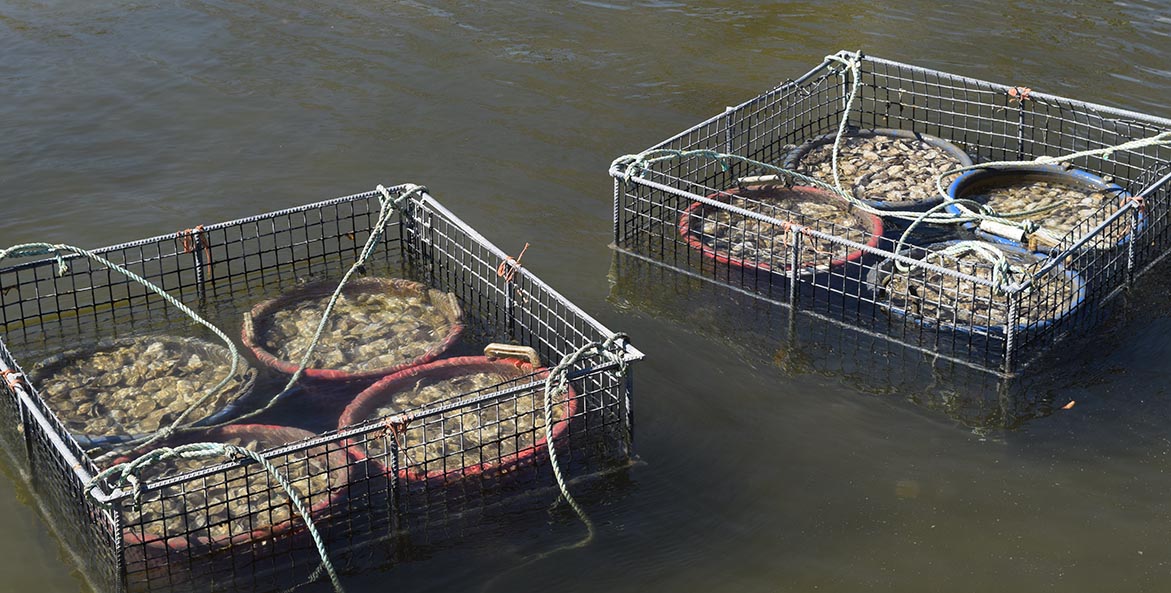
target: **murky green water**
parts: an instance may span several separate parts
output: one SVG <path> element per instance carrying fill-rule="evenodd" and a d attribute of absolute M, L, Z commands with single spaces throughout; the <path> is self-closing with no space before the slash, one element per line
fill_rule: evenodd
<path fill-rule="evenodd" d="M 637 370 L 637 449 L 642 461 L 621 479 L 582 496 L 600 531 L 591 545 L 524 566 L 503 577 L 494 590 L 627 591 L 1171 591 L 1169 450 L 1167 283 L 1150 278 L 1103 342 L 1062 381 L 1030 387 L 1077 406 L 1005 431 L 977 435 L 945 414 L 908 403 L 904 394 L 841 372 L 785 364 L 776 351 L 756 348 L 752 325 L 727 322 L 716 298 L 687 313 L 688 297 L 611 285 L 609 161 L 622 153 L 634 152 L 811 68 L 839 48 L 1171 117 L 1171 8 L 1160 2 L 879 3 L 827 2 L 275 2 L 106 2 L 0 0 L 0 244 L 39 240 L 99 246 L 368 189 L 378 183 L 419 182 L 507 251 L 531 242 L 526 265 L 611 328 L 628 331 L 650 358 Z M 487 578 L 545 548 L 576 541 L 582 528 L 565 513 L 512 534 L 505 519 L 490 542 L 470 540 L 346 582 L 351 591 L 479 590 Z M 82 585 L 8 473 L 0 485 L 0 590 L 77 591 Z"/>

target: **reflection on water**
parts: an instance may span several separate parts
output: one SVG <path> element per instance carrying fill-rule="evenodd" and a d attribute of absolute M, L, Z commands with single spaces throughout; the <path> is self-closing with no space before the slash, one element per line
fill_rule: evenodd
<path fill-rule="evenodd" d="M 924 409 L 940 413 L 980 435 L 1017 428 L 1032 419 L 1043 418 L 1067 402 L 1055 402 L 1062 385 L 1071 382 L 1067 372 L 1078 364 L 1067 356 L 1052 355 L 1035 363 L 1026 374 L 1005 375 L 959 359 L 952 359 L 902 341 L 899 336 L 868 331 L 753 298 L 734 289 L 705 280 L 688 277 L 654 263 L 622 253 L 615 253 L 610 275 L 611 289 L 610 300 L 615 306 L 634 309 L 658 320 L 670 321 L 749 357 L 771 352 L 772 363 L 787 376 L 818 375 L 834 378 L 863 393 L 904 399 Z"/>
<path fill-rule="evenodd" d="M 1 243 L 48 239 L 95 247 L 309 202 L 381 183 L 418 182 L 511 254 L 531 242 L 524 264 L 610 328 L 628 331 L 649 359 L 636 371 L 636 448 L 642 462 L 618 478 L 587 480 L 578 495 L 600 530 L 593 544 L 523 566 L 502 578 L 497 590 L 684 591 L 1168 590 L 1168 420 L 1166 287 L 1155 272 L 1082 352 L 1072 348 L 1046 372 L 1006 381 L 810 320 L 790 324 L 786 311 L 681 279 L 615 266 L 611 285 L 609 164 L 808 70 L 828 54 L 842 49 L 1169 117 L 1171 22 L 1163 1 L 906 3 L 884 7 L 847 2 L 480 2 L 429 0 L 396 3 L 224 2 L 82 2 L 0 0 Z M 485 529 L 455 530 L 447 542 L 396 555 L 393 545 L 379 570 L 346 578 L 349 591 L 480 589 L 487 577 L 582 535 L 572 515 L 542 505 L 485 514 Z M 28 506 L 14 500 L 12 479 L 0 478 L 0 590 L 77 591 L 81 586 Z"/>

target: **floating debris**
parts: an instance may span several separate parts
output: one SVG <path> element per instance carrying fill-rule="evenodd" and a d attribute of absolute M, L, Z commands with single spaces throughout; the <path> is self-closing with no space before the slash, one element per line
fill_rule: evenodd
<path fill-rule="evenodd" d="M 161 488 L 143 490 L 138 504 L 128 503 L 123 509 L 125 524 L 131 526 L 130 535 L 145 542 L 164 542 L 170 547 L 185 547 L 193 545 L 218 546 L 261 539 L 286 532 L 303 523 L 284 489 L 259 464 L 251 463 Z M 270 461 L 288 481 L 311 514 L 323 510 L 344 486 L 352 460 L 342 449 L 328 451 L 322 446 L 274 458 Z M 191 442 L 208 441 L 234 445 L 258 452 L 312 436 L 308 431 L 286 427 L 253 425 L 232 425 L 210 432 Z M 231 460 L 223 457 L 213 456 L 202 458 L 172 458 L 147 467 L 141 476 L 143 480 L 155 481 L 218 465 Z"/>
<path fill-rule="evenodd" d="M 1088 173 L 1076 170 L 1066 171 L 1056 167 L 1040 167 L 1033 169 L 978 169 L 965 174 L 956 179 L 948 192 L 953 199 L 967 199 L 983 204 L 993 211 L 1013 220 L 1030 220 L 1037 225 L 1049 246 L 1055 245 L 1068 236 L 1070 242 L 1075 242 L 1085 233 L 1093 229 L 1095 225 L 1082 223 L 1103 220 L 1123 206 L 1127 193 L 1120 187 Z M 1092 240 L 1092 247 L 1103 248 L 1117 245 L 1126 240 L 1130 231 L 1129 220 L 1123 220 L 1106 229 Z M 958 211 L 957 206 L 950 206 L 951 211 Z M 1077 228 L 1080 233 L 1069 236 Z"/>
<path fill-rule="evenodd" d="M 971 164 L 971 158 L 954 145 L 936 137 L 899 130 L 863 130 L 846 133 L 840 144 L 838 157 L 839 175 L 843 188 L 875 207 L 887 209 L 921 209 L 944 201 L 936 182 L 937 177 L 946 171 Z M 787 159 L 784 167 L 805 174 L 833 185 L 834 181 L 832 165 L 835 135 L 819 137 L 801 146 Z"/>
<path fill-rule="evenodd" d="M 968 276 L 992 282 L 995 286 L 988 286 L 957 275 L 948 274 L 917 265 L 910 265 L 904 270 L 900 270 L 893 259 L 888 259 L 872 270 L 870 278 L 878 303 L 892 312 L 913 317 L 925 324 L 976 330 L 1001 331 L 1009 318 L 1010 298 L 996 286 L 1008 282 L 1022 282 L 1029 278 L 1042 258 L 1022 250 L 982 242 L 978 243 L 1002 253 L 1007 267 L 999 268 L 975 250 L 955 250 L 958 240 L 905 251 L 901 254 Z M 1057 264 L 1023 291 L 1016 320 L 1018 327 L 1042 326 L 1068 314 L 1080 303 L 1084 288 L 1078 275 Z"/>
<path fill-rule="evenodd" d="M 100 343 L 95 347 L 70 350 L 47 359 L 36 366 L 30 374 L 31 381 L 66 428 L 85 446 L 113 443 L 152 433 L 170 424 L 227 376 L 231 365 L 231 352 L 225 347 L 195 338 L 164 336 L 145 336 Z M 240 358 L 236 377 L 186 417 L 186 425 L 227 420 L 236 407 L 231 404 L 250 393 L 254 384 L 255 372 Z"/>
<path fill-rule="evenodd" d="M 330 379 L 375 378 L 434 359 L 456 341 L 462 331 L 461 311 L 454 296 L 408 280 L 381 278 L 364 278 L 349 281 L 335 305 L 306 372 L 307 377 Z M 311 285 L 255 306 L 246 321 L 242 338 L 262 362 L 288 374 L 295 372 L 302 357 L 309 347 L 337 283 L 326 282 Z"/>
<path fill-rule="evenodd" d="M 699 202 L 694 203 L 681 214 L 679 230 L 693 248 L 699 249 L 706 255 L 724 263 L 763 269 L 788 270 L 793 248 L 794 234 L 790 224 L 804 226 L 861 244 L 876 245 L 882 233 L 882 219 L 854 208 L 851 204 L 830 192 L 810 187 L 765 184 L 748 186 L 708 197 L 762 216 L 786 221 L 779 225 Z M 801 238 L 799 261 L 800 267 L 821 271 L 861 258 L 861 250 L 850 251 L 844 246 L 828 239 L 807 234 Z"/>
<path fill-rule="evenodd" d="M 399 435 L 389 434 L 382 438 L 372 438 L 364 444 L 372 460 L 384 459 L 388 452 L 389 439 L 397 438 L 409 473 L 416 475 L 441 475 L 453 472 L 475 473 L 529 456 L 545 446 L 544 389 L 538 389 L 459 407 L 435 415 L 419 418 L 406 426 Z M 342 414 L 341 426 L 348 426 L 372 419 L 425 409 L 440 403 L 451 403 L 461 396 L 492 390 L 533 372 L 533 367 L 526 363 L 492 361 L 482 357 L 463 357 L 439 361 L 386 378 L 360 394 Z M 565 431 L 566 423 L 561 421 L 571 416 L 576 404 L 571 393 L 565 401 L 556 403 L 552 409 L 556 436 Z"/>

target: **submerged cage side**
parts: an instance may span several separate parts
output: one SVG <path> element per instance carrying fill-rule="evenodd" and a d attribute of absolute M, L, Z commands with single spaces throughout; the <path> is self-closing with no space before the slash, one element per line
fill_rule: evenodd
<path fill-rule="evenodd" d="M 1091 326 L 1116 293 L 1168 250 L 1166 196 L 1171 148 L 1152 144 L 1108 155 L 1086 155 L 1073 160 L 1072 166 L 1112 180 L 1136 198 L 1093 212 L 1051 250 L 1051 259 L 1078 276 L 1077 288 L 1044 284 L 1044 262 L 1030 266 L 1031 278 L 1004 284 L 988 301 L 1003 303 L 1000 323 L 979 313 L 918 321 L 891 313 L 892 306 L 868 287 L 865 278 L 902 246 L 896 243 L 908 223 L 884 216 L 882 237 L 870 248 L 850 235 L 867 227 L 861 222 L 849 229 L 781 210 L 761 219 L 759 211 L 743 213 L 723 195 L 744 195 L 744 188 L 780 167 L 799 145 L 820 137 L 832 138 L 844 118 L 850 129 L 894 128 L 938 137 L 960 146 L 976 163 L 1062 155 L 1118 145 L 1171 130 L 1170 121 L 866 56 L 857 56 L 858 90 L 854 96 L 853 53 L 842 52 L 800 77 L 699 124 L 641 153 L 650 160 L 626 158 L 615 161 L 614 247 L 686 273 L 744 290 L 767 300 L 795 305 L 812 313 L 891 335 L 921 349 L 960 356 L 989 368 L 1018 370 L 1061 336 Z M 716 215 L 697 220 L 730 228 L 753 219 L 769 224 L 769 233 L 750 228 L 739 235 L 756 244 L 775 244 L 781 236 L 784 250 L 799 262 L 793 226 L 832 236 L 815 261 L 825 268 L 821 274 L 777 273 L 776 265 L 762 266 L 762 257 L 739 258 L 697 245 L 681 229 L 698 205 Z M 1051 304 L 1055 318 L 1046 323 L 1033 323 L 1008 305 L 1016 298 Z M 917 247 L 966 236 L 962 233 L 919 225 L 909 239 Z M 933 286 L 936 294 L 976 294 L 983 289 L 974 277 L 957 284 Z M 1102 239 L 1123 236 L 1135 239 L 1121 242 Z"/>
<path fill-rule="evenodd" d="M 337 406 L 311 406 L 316 418 L 298 407 L 293 396 L 257 421 L 295 427 L 263 456 L 283 473 L 317 471 L 329 479 L 307 483 L 301 495 L 340 570 L 354 570 L 398 559 L 407 534 L 430 540 L 451 517 L 498 503 L 499 495 L 551 484 L 534 405 L 544 385 L 530 372 L 504 383 L 399 417 L 337 430 Z M 318 564 L 313 544 L 272 477 L 248 460 L 216 459 L 197 471 L 148 481 L 137 503 L 124 489 L 104 494 L 114 512 L 95 505 L 80 489 L 96 469 L 45 403 L 31 389 L 22 400 L 9 388 L 0 410 L 6 419 L 3 444 L 36 476 L 35 491 L 71 549 L 84 552 L 82 568 L 97 590 L 176 590 L 224 587 L 254 591 L 282 588 L 310 578 Z M 371 192 L 112 247 L 100 251 L 175 295 L 234 336 L 242 313 L 254 302 L 313 280 L 335 280 L 353 262 L 377 219 L 380 193 Z M 456 295 L 467 315 L 472 343 L 509 342 L 532 346 L 549 367 L 588 343 L 603 341 L 613 334 L 523 268 L 502 276 L 496 269 L 506 256 L 426 193 L 402 203 L 364 271 L 406 277 Z M 202 330 L 160 300 L 105 269 L 78 259 L 63 274 L 54 260 L 27 262 L 0 271 L 2 323 L 7 346 L 1 359 L 16 369 L 16 358 L 28 364 L 69 344 L 143 332 L 200 334 Z M 572 367 L 572 413 L 556 420 L 555 446 L 569 472 L 597 471 L 627 458 L 630 444 L 630 377 L 611 374 L 622 364 L 591 358 Z M 424 450 L 438 438 L 457 444 L 428 457 Z M 415 449 L 399 445 L 412 429 L 425 435 Z M 284 379 L 261 375 L 261 387 L 276 393 Z M 222 504 L 239 506 L 241 518 L 222 520 Z M 623 343 L 620 355 L 629 362 L 642 355 Z M 429 476 L 413 465 L 453 469 Z M 467 471 L 469 455 L 478 456 L 477 471 Z M 407 190 L 402 186 L 389 190 L 397 198 Z"/>

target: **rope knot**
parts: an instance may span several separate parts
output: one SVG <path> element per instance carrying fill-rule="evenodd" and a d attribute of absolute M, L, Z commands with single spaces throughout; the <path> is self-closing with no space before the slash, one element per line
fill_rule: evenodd
<path fill-rule="evenodd" d="M 611 170 L 621 171 L 624 181 L 628 181 L 633 174 L 633 170 L 636 164 L 640 162 L 642 158 L 641 155 L 628 154 L 619 157 L 611 162 Z"/>

